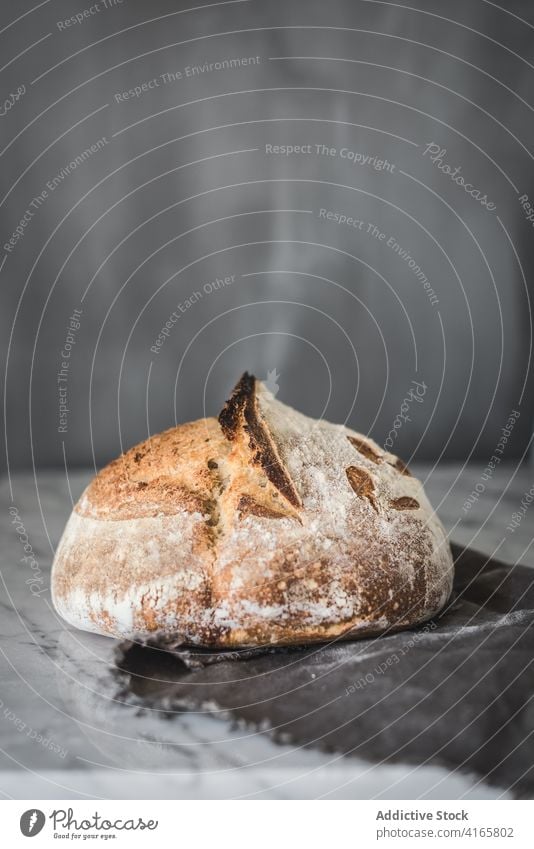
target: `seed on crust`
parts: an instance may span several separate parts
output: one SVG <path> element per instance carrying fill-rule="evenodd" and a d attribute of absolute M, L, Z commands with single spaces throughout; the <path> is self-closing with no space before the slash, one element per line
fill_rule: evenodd
<path fill-rule="evenodd" d="M 381 462 L 382 458 L 373 448 L 372 446 L 362 439 L 348 435 L 349 442 L 355 447 L 357 451 L 369 460 L 377 464 Z"/>
<path fill-rule="evenodd" d="M 396 510 L 414 510 L 419 509 L 420 506 L 418 501 L 412 497 L 404 496 L 390 501 L 390 507 Z"/>
<path fill-rule="evenodd" d="M 348 466 L 345 471 L 349 482 L 352 488 L 357 495 L 368 500 L 373 508 L 377 511 L 375 496 L 374 482 L 368 472 L 353 466 Z"/>

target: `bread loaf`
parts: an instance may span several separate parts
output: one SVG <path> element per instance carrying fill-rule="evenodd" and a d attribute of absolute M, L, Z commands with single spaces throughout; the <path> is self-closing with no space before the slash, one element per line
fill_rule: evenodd
<path fill-rule="evenodd" d="M 226 647 L 293 644 L 372 635 L 421 623 L 441 609 L 450 594 L 453 574 L 452 559 L 442 526 L 430 507 L 422 487 L 398 458 L 380 449 L 376 443 L 346 427 L 308 418 L 275 399 L 261 382 L 245 372 L 219 416 L 177 426 L 139 444 L 109 464 L 94 478 L 73 510 L 57 550 L 52 571 L 52 595 L 57 612 L 75 627 L 122 638 L 175 637 L 195 646 Z"/>

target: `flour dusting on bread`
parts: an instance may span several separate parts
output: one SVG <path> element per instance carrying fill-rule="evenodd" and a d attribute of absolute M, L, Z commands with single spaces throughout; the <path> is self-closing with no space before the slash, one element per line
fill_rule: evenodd
<path fill-rule="evenodd" d="M 428 619 L 444 605 L 452 588 L 452 559 L 442 527 L 417 480 L 399 458 L 381 449 L 374 441 L 343 426 L 309 418 L 280 402 L 254 376 L 244 373 L 219 416 L 177 426 L 138 444 L 101 471 L 87 488 L 72 513 L 55 556 L 52 578 L 53 601 L 60 615 L 77 627 L 123 638 L 146 638 L 151 635 L 177 635 L 190 644 L 217 647 L 290 644 L 366 636 L 413 625 Z"/>

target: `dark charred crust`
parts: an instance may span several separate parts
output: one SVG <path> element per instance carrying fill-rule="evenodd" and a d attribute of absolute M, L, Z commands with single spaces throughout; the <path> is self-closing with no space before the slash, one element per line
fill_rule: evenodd
<path fill-rule="evenodd" d="M 251 497 L 252 496 L 244 495 L 240 499 L 237 508 L 241 518 L 247 515 L 252 515 L 260 517 L 273 519 L 286 518 L 288 517 L 287 512 L 261 504 Z"/>
<path fill-rule="evenodd" d="M 418 501 L 416 499 L 406 496 L 404 496 L 391 501 L 390 502 L 390 507 L 397 510 L 414 510 L 419 509 L 420 506 Z"/>
<path fill-rule="evenodd" d="M 272 484 L 295 508 L 302 508 L 302 502 L 288 474 L 279 460 L 273 439 L 266 425 L 262 420 L 257 409 L 256 390 L 256 378 L 245 372 L 235 387 L 231 397 L 219 415 L 219 420 L 223 433 L 228 440 L 235 441 L 241 429 L 247 434 L 249 447 L 252 452 L 252 461 L 254 465 L 261 467 Z"/>
<path fill-rule="evenodd" d="M 353 466 L 349 466 L 345 471 L 350 485 L 354 491 L 359 497 L 367 499 L 375 510 L 378 510 L 375 498 L 375 492 L 374 483 L 368 472 Z"/>
<path fill-rule="evenodd" d="M 242 420 L 247 404 L 254 400 L 254 396 L 256 383 L 256 378 L 247 372 L 245 372 L 235 386 L 231 396 L 226 403 L 219 415 L 218 420 L 224 435 L 230 441 L 235 440 L 238 434 Z"/>
<path fill-rule="evenodd" d="M 253 453 L 253 463 L 261 467 L 272 484 L 294 507 L 298 508 L 302 506 L 300 498 L 294 487 L 293 483 L 278 459 L 275 448 L 267 427 L 259 420 L 255 403 L 245 410 L 245 419 L 247 423 L 244 428 L 249 437 L 249 446 Z"/>
<path fill-rule="evenodd" d="M 351 444 L 355 447 L 357 451 L 367 459 L 377 464 L 378 464 L 382 461 L 382 457 L 364 440 L 351 436 L 347 436 L 347 438 Z"/>

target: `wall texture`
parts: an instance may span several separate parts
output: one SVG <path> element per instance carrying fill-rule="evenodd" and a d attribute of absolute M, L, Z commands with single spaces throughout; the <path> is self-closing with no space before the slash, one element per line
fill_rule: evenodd
<path fill-rule="evenodd" d="M 136 0 L 31 4 L 5 1 L 1 5 L 0 182 L 2 355 L 6 364 L 7 438 L 9 466 L 101 464 L 129 445 L 176 422 L 216 413 L 242 370 L 266 379 L 280 398 L 309 414 L 347 422 L 408 459 L 491 458 L 511 417 L 502 457 L 521 458 L 531 438 L 534 388 L 529 382 L 533 264 L 534 174 L 533 72 L 534 14 L 530 3 L 415 1 L 414 5 L 355 0 L 253 0 L 204 4 Z"/>

